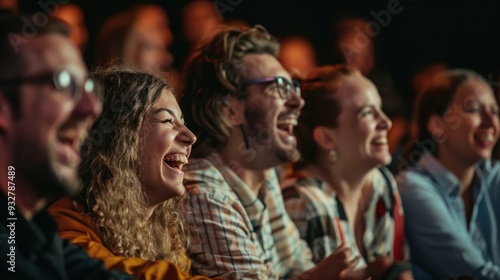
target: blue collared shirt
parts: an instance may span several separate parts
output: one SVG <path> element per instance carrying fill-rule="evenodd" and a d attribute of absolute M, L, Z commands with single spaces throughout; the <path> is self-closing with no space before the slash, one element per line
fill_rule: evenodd
<path fill-rule="evenodd" d="M 492 161 L 483 161 L 477 165 L 472 187 L 474 202 L 471 218 L 468 225 L 463 201 L 460 192 L 459 180 L 430 154 L 424 154 L 416 167 L 404 173 L 398 177 L 398 183 L 405 213 L 405 231 L 410 248 L 412 261 L 419 267 L 434 278 L 441 279 L 448 277 L 466 275 L 479 279 L 500 279 L 500 242 L 498 234 L 500 222 L 500 162 Z"/>

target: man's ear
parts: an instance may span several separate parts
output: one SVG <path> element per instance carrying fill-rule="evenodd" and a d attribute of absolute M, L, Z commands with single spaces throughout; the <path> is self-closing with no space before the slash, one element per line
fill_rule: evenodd
<path fill-rule="evenodd" d="M 228 95 L 224 96 L 219 99 L 219 104 L 221 109 L 230 122 L 232 126 L 238 126 L 242 124 L 244 120 L 244 103 L 240 100 L 232 96 Z"/>
<path fill-rule="evenodd" d="M 334 150 L 336 147 L 333 130 L 334 129 L 323 126 L 318 126 L 313 129 L 313 138 L 316 143 L 323 149 L 326 150 Z"/>

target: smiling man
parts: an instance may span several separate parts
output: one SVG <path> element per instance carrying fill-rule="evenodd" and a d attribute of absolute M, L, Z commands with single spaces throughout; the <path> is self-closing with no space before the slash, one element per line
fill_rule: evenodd
<path fill-rule="evenodd" d="M 186 202 L 188 210 L 187 220 L 192 227 L 190 255 L 193 260 L 192 267 L 196 273 L 211 276 L 228 276 L 238 279 L 274 279 L 298 276 L 304 279 L 339 279 L 342 271 L 353 267 L 357 260 L 351 258 L 351 250 L 344 246 L 314 268 L 310 250 L 301 240 L 294 224 L 286 213 L 275 169 L 278 165 L 300 159 L 293 130 L 304 102 L 300 95 L 300 89 L 276 58 L 279 46 L 275 39 L 263 27 L 257 26 L 251 29 L 226 28 L 217 33 L 212 39 L 201 45 L 188 62 L 185 71 L 185 93 L 183 105 L 188 127 L 197 135 L 198 141 L 193 148 L 192 159 L 185 169 L 185 185 L 190 194 Z M 368 269 L 356 276 L 367 278 Z"/>
<path fill-rule="evenodd" d="M 62 241 L 56 233 L 57 226 L 44 209 L 51 200 L 63 196 L 72 196 L 78 189 L 80 184 L 77 173 L 77 167 L 80 161 L 79 150 L 83 139 L 86 135 L 88 126 L 100 112 L 100 104 L 95 94 L 93 81 L 87 78 L 87 70 L 77 49 L 68 39 L 68 29 L 64 24 L 50 20 L 41 25 L 39 21 L 31 21 L 32 17 L 9 15 L 0 17 L 0 209 L 0 279 L 82 279 L 107 279 L 113 276 L 105 270 L 101 262 L 89 258 L 87 254 L 67 241 Z"/>

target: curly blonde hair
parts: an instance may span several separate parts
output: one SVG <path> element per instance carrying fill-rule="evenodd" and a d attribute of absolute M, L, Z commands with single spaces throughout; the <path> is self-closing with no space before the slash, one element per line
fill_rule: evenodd
<path fill-rule="evenodd" d="M 173 198 L 160 204 L 149 218 L 147 209 L 148 201 L 140 174 L 141 135 L 140 131 L 148 112 L 159 99 L 164 89 L 172 89 L 161 79 L 145 72 L 116 68 L 103 70 L 92 73 L 93 78 L 103 86 L 103 112 L 95 121 L 90 131 L 89 137 L 82 150 L 82 160 L 79 169 L 83 187 L 76 200 L 78 206 L 94 219 L 98 232 L 104 243 L 115 255 L 140 258 L 148 260 L 167 259 L 187 271 L 186 249 L 188 245 L 188 232 L 179 212 L 179 201 L 183 198 Z"/>

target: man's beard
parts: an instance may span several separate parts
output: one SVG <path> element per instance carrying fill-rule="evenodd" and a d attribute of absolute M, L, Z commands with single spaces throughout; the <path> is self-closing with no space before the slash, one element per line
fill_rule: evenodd
<path fill-rule="evenodd" d="M 252 112 L 246 111 L 245 114 L 248 123 L 247 128 L 243 128 L 245 132 L 243 136 L 248 138 L 244 140 L 248 142 L 250 149 L 255 149 L 259 153 L 265 153 L 268 147 L 273 147 L 275 156 L 280 163 L 294 162 L 300 160 L 300 153 L 296 147 L 281 147 L 278 145 L 276 133 L 277 128 L 272 128 L 268 125 L 275 123 L 267 119 L 273 117 L 273 116 L 266 115 L 265 111 L 261 109 L 254 110 Z M 264 149 L 260 149 L 257 147 L 264 147 Z"/>
<path fill-rule="evenodd" d="M 293 163 L 299 160 L 300 158 L 300 153 L 297 148 L 293 148 L 295 149 L 280 149 L 276 150 L 276 154 L 279 160 L 283 163 Z"/>

